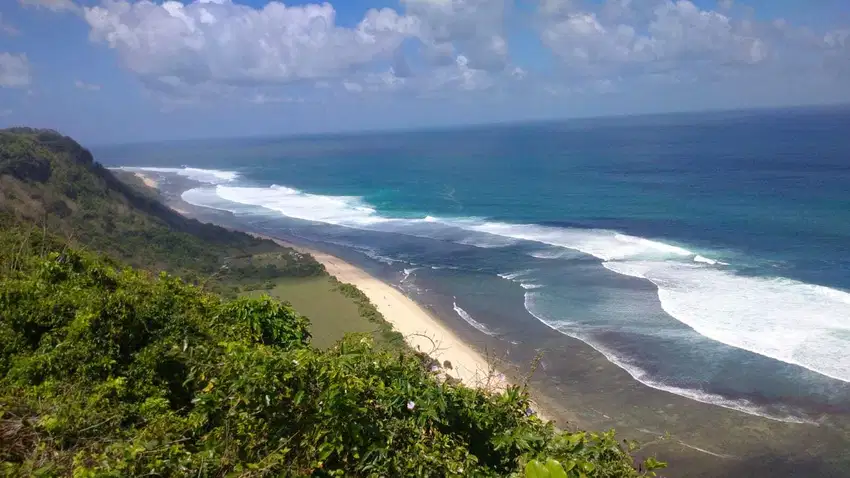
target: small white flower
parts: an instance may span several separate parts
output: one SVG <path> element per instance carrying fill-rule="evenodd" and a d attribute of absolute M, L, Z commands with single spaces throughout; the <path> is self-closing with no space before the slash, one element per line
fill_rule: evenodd
<path fill-rule="evenodd" d="M 408 401 L 407 404 L 407 409 L 409 410 L 413 410 L 415 407 L 415 403 L 412 401 Z"/>
<path fill-rule="evenodd" d="M 430 368 L 430 371 L 433 373 L 435 373 L 439 371 L 440 369 L 440 367 L 436 364 L 432 364 Z"/>
<path fill-rule="evenodd" d="M 299 366 L 299 362 L 297 360 L 293 360 L 292 363 L 297 366 L 298 364 Z"/>

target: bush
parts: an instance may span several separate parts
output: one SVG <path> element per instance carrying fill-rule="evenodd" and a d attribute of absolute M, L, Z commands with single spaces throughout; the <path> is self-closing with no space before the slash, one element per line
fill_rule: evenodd
<path fill-rule="evenodd" d="M 518 476 L 551 458 L 593 477 L 638 477 L 629 455 L 619 447 L 611 434 L 561 433 L 529 412 L 529 396 L 518 386 L 498 394 L 445 381 L 425 368 L 419 355 L 407 352 L 374 350 L 370 338 L 353 334 L 326 352 L 310 347 L 308 321 L 287 306 L 267 298 L 226 301 L 165 274 L 153 277 L 85 253 L 53 248 L 48 244 L 33 248 L 33 253 L 0 256 L 0 317 L 0 472 L 13 475 L 138 476 Z"/>

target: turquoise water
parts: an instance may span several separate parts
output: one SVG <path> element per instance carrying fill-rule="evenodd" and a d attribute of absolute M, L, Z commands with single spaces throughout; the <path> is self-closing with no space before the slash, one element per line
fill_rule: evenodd
<path fill-rule="evenodd" d="M 186 202 L 235 212 L 246 223 L 343 248 L 398 270 L 398 283 L 409 291 L 433 289 L 452 299 L 451 307 L 475 332 L 521 343 L 523 328 L 492 310 L 518 304 L 539 323 L 586 342 L 644 384 L 694 399 L 784 420 L 805 421 L 825 411 L 850 412 L 850 140 L 848 109 L 793 110 L 681 115 L 497 126 L 409 133 L 200 141 L 102 148 L 94 154 L 109 166 L 143 167 L 166 178 L 177 173 L 202 183 L 181 195 Z"/>

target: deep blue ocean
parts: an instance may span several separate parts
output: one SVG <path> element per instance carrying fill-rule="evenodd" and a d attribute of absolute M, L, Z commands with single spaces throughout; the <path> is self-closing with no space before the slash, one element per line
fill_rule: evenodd
<path fill-rule="evenodd" d="M 522 327 L 495 316 L 514 307 L 540 323 L 585 342 L 645 385 L 697 400 L 788 421 L 806 421 L 824 410 L 850 413 L 850 109 L 832 108 L 671 115 L 472 127 L 435 131 L 193 141 L 94 148 L 96 158 L 110 166 L 140 167 L 163 178 L 179 174 L 202 183 L 181 195 L 187 203 L 230 211 L 257 227 L 350 251 L 397 271 L 394 283 L 412 295 L 433 288 L 452 299 L 451 307 L 472 332 L 515 343 L 522 340 Z"/>

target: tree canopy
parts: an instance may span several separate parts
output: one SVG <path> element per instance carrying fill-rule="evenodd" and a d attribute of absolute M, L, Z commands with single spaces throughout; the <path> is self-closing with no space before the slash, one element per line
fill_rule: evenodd
<path fill-rule="evenodd" d="M 376 350 L 366 336 L 350 336 L 328 351 L 310 347 L 309 322 L 290 307 L 267 298 L 224 300 L 164 273 L 157 276 L 127 268 L 100 257 L 18 234 L 4 241 L 19 246 L 1 257 L 0 308 L 0 460 L 4 472 L 14 475 L 137 476 L 500 476 L 524 474 L 527 464 L 538 458 L 571 464 L 571 476 L 626 477 L 639 475 L 612 434 L 561 433 L 532 414 L 528 393 L 518 386 L 498 394 L 443 380 L 416 353 Z"/>

